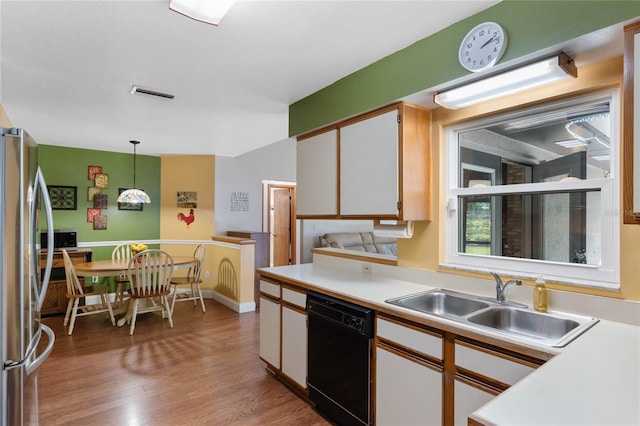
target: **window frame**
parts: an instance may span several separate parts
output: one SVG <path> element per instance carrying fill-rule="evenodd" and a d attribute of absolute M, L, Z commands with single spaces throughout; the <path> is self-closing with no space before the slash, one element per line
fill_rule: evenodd
<path fill-rule="evenodd" d="M 611 289 L 620 289 L 620 175 L 620 94 L 618 89 L 610 89 L 585 95 L 580 95 L 558 101 L 550 101 L 536 106 L 503 113 L 498 113 L 448 126 L 444 128 L 448 171 L 445 180 L 446 205 L 445 210 L 445 255 L 440 267 L 479 272 L 494 272 L 504 275 L 532 279 L 542 275 L 546 280 L 566 284 Z M 518 184 L 476 188 L 458 188 L 462 166 L 459 160 L 458 133 L 483 128 L 526 115 L 536 114 L 553 109 L 571 106 L 578 102 L 583 103 L 608 100 L 610 106 L 611 134 L 611 160 L 609 177 L 573 181 Z M 482 195 L 501 195 L 577 191 L 600 190 L 601 244 L 601 257 L 599 265 L 566 263 L 562 262 L 471 254 L 458 252 L 460 234 L 458 203 L 459 196 Z"/>

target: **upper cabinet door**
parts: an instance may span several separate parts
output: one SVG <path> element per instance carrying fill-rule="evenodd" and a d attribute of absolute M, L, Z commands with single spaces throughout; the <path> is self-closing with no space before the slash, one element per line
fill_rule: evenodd
<path fill-rule="evenodd" d="M 395 109 L 390 111 L 344 127 L 340 128 L 340 210 L 341 216 L 397 216 L 399 212 L 398 204 L 400 200 L 399 193 L 399 111 Z"/>
<path fill-rule="evenodd" d="M 334 216 L 338 215 L 337 195 L 338 183 L 338 162 L 337 131 L 336 129 L 308 138 L 299 140 L 296 145 L 297 163 L 296 171 L 297 175 L 297 216 Z"/>

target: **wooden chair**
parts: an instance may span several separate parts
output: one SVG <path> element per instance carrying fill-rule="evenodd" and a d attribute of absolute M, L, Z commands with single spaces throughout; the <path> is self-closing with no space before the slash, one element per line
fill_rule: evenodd
<path fill-rule="evenodd" d="M 130 308 L 127 319 L 130 324 L 130 336 L 134 333 L 136 319 L 138 314 L 158 311 L 162 311 L 162 318 L 168 317 L 170 327 L 173 327 L 172 314 L 168 300 L 168 296 L 171 289 L 171 278 L 173 270 L 173 259 L 167 252 L 157 249 L 149 249 L 139 253 L 130 260 L 128 266 L 128 277 L 130 284 Z M 147 302 L 145 306 L 139 306 L 139 301 L 145 298 Z M 155 302 L 154 298 L 158 298 L 159 303 Z"/>
<path fill-rule="evenodd" d="M 124 242 L 115 247 L 112 252 L 112 260 L 131 259 L 132 255 L 131 246 L 139 243 L 133 242 Z M 116 294 L 115 301 L 121 308 L 124 303 L 124 296 L 125 286 L 130 283 L 127 275 L 121 275 L 116 277 L 115 276 L 116 290 Z"/>
<path fill-rule="evenodd" d="M 80 283 L 73 263 L 67 251 L 64 248 L 62 251 L 64 260 L 67 290 L 66 295 L 68 301 L 66 313 L 63 324 L 65 327 L 69 323 L 68 335 L 72 334 L 77 316 L 83 316 L 103 313 L 107 313 L 107 317 L 111 320 L 112 326 L 116 325 L 115 319 L 109 298 L 107 289 L 100 290 L 96 289 L 86 294 Z M 86 297 L 95 296 L 99 297 L 100 303 L 88 304 Z M 80 301 L 85 297 L 85 305 L 80 305 Z"/>
<path fill-rule="evenodd" d="M 186 277 L 178 277 L 172 278 L 171 283 L 173 286 L 173 292 L 171 310 L 173 311 L 176 302 L 187 301 L 193 300 L 194 306 L 198 305 L 196 301 L 200 301 L 203 312 L 206 312 L 205 304 L 203 298 L 200 284 L 202 281 L 201 276 L 202 266 L 204 261 L 205 251 L 205 245 L 201 243 L 196 246 L 193 256 L 194 256 L 195 262 L 194 266 L 190 267 Z M 185 286 L 190 285 L 190 291 L 178 292 L 178 286 Z"/>

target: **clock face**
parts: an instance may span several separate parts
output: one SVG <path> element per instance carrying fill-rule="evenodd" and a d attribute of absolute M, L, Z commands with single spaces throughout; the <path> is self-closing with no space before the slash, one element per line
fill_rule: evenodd
<path fill-rule="evenodd" d="M 503 55 L 507 45 L 506 34 L 499 24 L 492 22 L 486 22 L 477 26 L 470 30 L 463 40 L 460 46 L 458 55 L 460 64 L 466 69 L 473 72 L 478 72 L 484 70 L 493 66 Z"/>

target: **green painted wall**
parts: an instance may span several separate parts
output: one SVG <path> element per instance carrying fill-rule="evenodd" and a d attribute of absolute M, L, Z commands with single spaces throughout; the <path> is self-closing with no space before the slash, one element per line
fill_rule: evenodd
<path fill-rule="evenodd" d="M 160 175 L 161 158 L 141 155 L 136 155 L 136 186 L 145 190 L 153 202 L 144 206 L 142 211 L 118 210 L 117 202 L 118 188 L 128 188 L 133 185 L 133 154 L 128 154 L 45 145 L 39 145 L 40 164 L 48 185 L 77 186 L 77 210 L 53 210 L 55 228 L 77 228 L 79 242 L 137 240 L 156 239 L 160 238 Z M 104 174 L 109 174 L 109 187 L 101 192 L 108 195 L 108 208 L 101 212 L 107 216 L 107 230 L 93 230 L 93 224 L 87 222 L 87 208 L 93 207 L 93 202 L 87 199 L 88 188 L 94 186 L 94 182 L 88 179 L 88 165 L 102 166 Z M 101 250 L 97 250 L 95 258 L 105 258 Z M 111 248 L 105 248 L 108 255 L 110 259 Z"/>
<path fill-rule="evenodd" d="M 503 25 L 508 37 L 508 46 L 502 61 L 512 60 L 597 30 L 640 16 L 640 0 L 616 1 L 599 0 L 575 1 L 541 0 L 537 1 L 506 0 L 376 62 L 289 106 L 289 136 L 295 136 L 354 115 L 392 102 L 399 99 L 464 76 L 469 73 L 458 64 L 457 53 L 460 42 L 468 30 L 485 21 L 494 21 Z"/>

